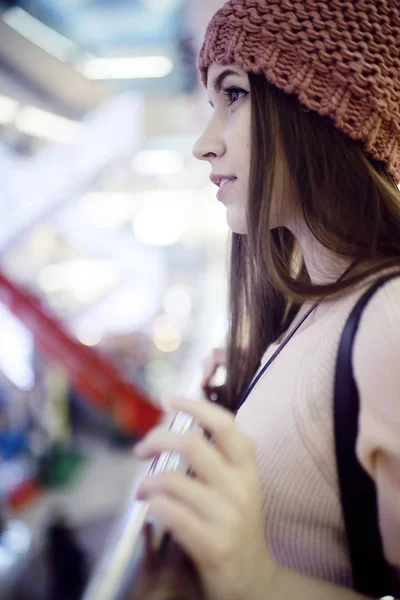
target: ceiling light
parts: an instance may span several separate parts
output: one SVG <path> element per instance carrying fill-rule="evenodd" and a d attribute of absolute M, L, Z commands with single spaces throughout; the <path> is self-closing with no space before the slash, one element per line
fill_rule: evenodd
<path fill-rule="evenodd" d="M 160 10 L 172 10 L 175 6 L 177 4 L 177 0 L 147 0 L 147 4 L 148 4 L 150 8 L 152 8 Z"/>
<path fill-rule="evenodd" d="M 27 552 L 31 544 L 31 534 L 26 524 L 21 521 L 13 520 L 14 521 L 9 521 L 7 527 L 2 531 L 1 542 L 3 546 L 7 548 L 12 552 L 16 554 L 23 554 Z"/>
<path fill-rule="evenodd" d="M 180 190 L 169 191 L 165 191 L 144 193 L 142 196 L 145 201 L 142 208 L 138 213 L 133 223 L 134 233 L 137 240 L 145 244 L 160 246 L 169 246 L 178 243 L 182 237 L 185 229 L 188 192 Z"/>
<path fill-rule="evenodd" d="M 7 576 L 14 568 L 17 561 L 17 557 L 7 549 L 0 546 L 0 574 Z"/>
<path fill-rule="evenodd" d="M 49 141 L 64 142 L 68 142 L 73 139 L 77 129 L 78 123 L 55 114 L 32 106 L 27 106 L 20 111 L 16 119 L 16 128 L 23 133 L 33 136 L 45 139 Z"/>
<path fill-rule="evenodd" d="M 35 377 L 32 366 L 33 336 L 28 330 L 10 310 L 2 304 L 0 304 L 0 328 L 2 332 L 3 339 L 7 339 L 7 344 L 0 345 L 0 371 L 21 390 L 30 390 L 34 387 Z"/>
<path fill-rule="evenodd" d="M 0 124 L 2 125 L 10 123 L 14 121 L 18 111 L 19 107 L 19 103 L 11 98 L 4 96 L 0 96 Z"/>
<path fill-rule="evenodd" d="M 93 347 L 98 345 L 101 341 L 102 337 L 100 333 L 91 331 L 87 328 L 82 326 L 78 329 L 77 336 L 81 343 L 89 347 Z"/>
<path fill-rule="evenodd" d="M 132 165 L 136 173 L 147 176 L 165 176 L 180 174 L 184 168 L 184 158 L 180 152 L 169 150 L 152 150 L 142 150 L 135 155 L 132 161 Z"/>
<path fill-rule="evenodd" d="M 169 353 L 177 350 L 181 344 L 181 334 L 179 329 L 166 315 L 162 315 L 155 321 L 154 328 L 153 338 L 156 346 L 160 351 Z"/>
<path fill-rule="evenodd" d="M 48 265 L 44 268 L 39 275 L 38 282 L 42 290 L 48 293 L 52 293 L 67 290 L 74 294 L 77 299 L 84 302 L 95 298 L 103 291 L 117 284 L 118 283 L 119 275 L 116 265 L 112 260 L 84 259 L 67 261 L 59 264 Z"/>
<path fill-rule="evenodd" d="M 146 326 L 148 322 L 153 320 L 155 315 L 159 310 L 159 300 L 165 285 L 166 276 L 165 271 L 166 267 L 161 260 L 160 254 L 151 256 L 152 252 L 147 254 L 146 266 L 148 271 L 148 280 L 138 271 L 135 276 L 109 291 L 107 295 L 71 322 L 73 329 L 79 332 L 83 331 L 85 336 L 104 335 L 112 333 L 123 333 L 137 331 Z"/>
<path fill-rule="evenodd" d="M 13 7 L 3 13 L 2 18 L 5 23 L 16 31 L 21 35 L 48 53 L 62 61 L 67 62 L 71 56 L 75 54 L 78 49 L 77 45 L 70 40 L 49 27 L 20 7 Z"/>
<path fill-rule="evenodd" d="M 95 80 L 153 78 L 162 78 L 167 76 L 172 72 L 174 65 L 172 61 L 168 57 L 162 56 L 149 56 L 151 57 L 103 58 L 90 57 L 81 68 L 82 73 L 87 77 Z"/>
<path fill-rule="evenodd" d="M 166 313 L 174 322 L 185 322 L 185 320 L 190 314 L 192 307 L 192 299 L 187 286 L 177 284 L 170 287 L 165 294 L 163 301 L 163 306 Z"/>
<path fill-rule="evenodd" d="M 102 228 L 114 228 L 123 225 L 132 215 L 134 211 L 134 194 L 127 192 L 91 192 L 83 197 L 79 204 L 79 213 L 86 218 L 97 227 Z"/>

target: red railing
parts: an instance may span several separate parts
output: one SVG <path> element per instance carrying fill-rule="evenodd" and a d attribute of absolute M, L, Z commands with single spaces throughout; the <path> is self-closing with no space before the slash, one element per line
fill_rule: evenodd
<path fill-rule="evenodd" d="M 160 411 L 145 394 L 123 378 L 116 368 L 93 348 L 85 346 L 70 335 L 56 317 L 41 300 L 29 291 L 0 273 L 0 301 L 10 309 L 33 334 L 37 348 L 48 358 L 61 364 L 65 369 L 72 383 L 93 405 L 102 410 L 111 410 L 116 424 L 122 431 L 137 435 L 143 435 L 159 421 Z M 8 343 L 3 338 L 0 343 Z"/>

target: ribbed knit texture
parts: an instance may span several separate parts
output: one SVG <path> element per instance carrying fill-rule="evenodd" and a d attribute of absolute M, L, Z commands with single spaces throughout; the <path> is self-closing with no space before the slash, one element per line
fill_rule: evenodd
<path fill-rule="evenodd" d="M 351 587 L 352 579 L 339 495 L 334 447 L 333 418 L 333 390 L 336 359 L 341 332 L 352 308 L 363 291 L 359 289 L 344 298 L 323 303 L 314 320 L 299 330 L 257 385 L 237 415 L 237 425 L 255 440 L 259 470 L 264 500 L 265 534 L 270 551 L 281 565 L 314 577 Z M 400 278 L 389 283 L 374 297 L 363 316 L 354 354 L 354 367 L 361 398 L 360 429 L 358 441 L 358 455 L 361 462 L 377 482 L 384 546 L 391 560 L 400 567 L 400 504 L 399 500 L 400 446 Z M 273 344 L 263 358 L 263 365 L 275 349 Z"/>
<path fill-rule="evenodd" d="M 198 64 L 205 84 L 210 63 L 226 64 L 237 63 L 247 72 L 265 74 L 266 78 L 284 92 L 297 95 L 301 103 L 322 116 L 330 117 L 337 128 L 354 140 L 362 142 L 366 153 L 376 160 L 383 162 L 388 172 L 400 183 L 400 5 L 396 0 L 231 0 L 215 14 L 208 27 Z"/>

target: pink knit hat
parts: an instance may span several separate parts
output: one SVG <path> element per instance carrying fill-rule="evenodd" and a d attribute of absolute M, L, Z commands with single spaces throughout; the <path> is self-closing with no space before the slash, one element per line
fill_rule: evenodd
<path fill-rule="evenodd" d="M 238 63 L 245 71 L 265 75 L 268 81 L 287 93 L 297 95 L 301 103 L 323 116 L 329 116 L 334 122 L 336 127 L 354 140 L 364 142 L 365 151 L 373 158 L 384 163 L 387 171 L 400 183 L 400 8 L 398 0 L 230 0 L 214 16 L 209 25 L 198 63 L 203 81 L 206 85 L 208 67 L 214 62 L 222 65 Z"/>

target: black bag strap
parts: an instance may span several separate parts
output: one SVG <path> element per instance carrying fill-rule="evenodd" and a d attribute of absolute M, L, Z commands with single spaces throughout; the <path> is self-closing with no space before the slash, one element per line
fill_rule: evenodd
<path fill-rule="evenodd" d="M 352 366 L 352 354 L 355 338 L 363 312 L 371 298 L 386 282 L 400 275 L 400 273 L 393 273 L 381 278 L 372 285 L 356 304 L 345 326 L 340 343 L 336 367 L 334 395 L 334 425 L 337 465 L 341 499 L 353 573 L 354 586 L 357 591 L 366 595 L 378 597 L 387 594 L 396 595 L 399 591 L 396 586 L 391 568 L 385 560 L 379 528 L 376 492 L 373 481 L 362 467 L 357 459 L 356 448 L 358 429 L 359 397 Z"/>

